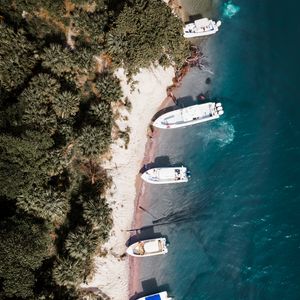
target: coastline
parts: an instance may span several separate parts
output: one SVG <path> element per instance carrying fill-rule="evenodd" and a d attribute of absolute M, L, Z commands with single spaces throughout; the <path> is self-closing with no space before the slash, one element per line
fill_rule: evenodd
<path fill-rule="evenodd" d="M 144 272 L 145 267 L 140 259 L 129 258 L 129 271 L 131 275 L 129 285 L 129 299 L 132 300 L 145 296 L 145 291 L 141 282 L 142 281 L 152 280 L 146 276 Z M 143 209 L 140 209 L 140 206 L 147 207 L 153 200 L 149 192 L 148 188 L 138 175 L 136 182 L 136 188 L 135 211 L 132 228 L 137 229 L 141 228 L 145 226 Z M 148 137 L 141 167 L 145 164 L 153 162 L 157 153 L 157 149 L 160 142 L 160 134 L 159 130 L 155 129 L 153 130 L 151 138 Z M 186 10 L 183 1 L 179 0 L 164 0 L 165 3 L 170 6 L 174 14 L 184 22 L 188 22 L 190 15 Z M 179 76 L 173 77 L 173 84 L 170 90 L 176 97 L 180 94 L 180 87 L 183 79 L 187 79 L 186 77 L 190 71 L 190 65 L 181 67 Z M 168 92 L 168 95 L 161 104 L 157 111 L 171 105 L 174 105 L 173 100 Z M 209 2 L 204 1 L 202 7 L 201 7 L 208 16 L 214 12 Z M 201 87 L 203 84 L 203 93 L 209 88 L 205 82 L 205 79 L 201 77 Z M 205 46 L 207 40 L 205 37 L 203 40 Z M 136 231 L 131 232 L 136 234 Z"/>
<path fill-rule="evenodd" d="M 83 289 L 92 291 L 96 294 L 104 293 L 113 300 L 123 300 L 128 298 L 129 288 L 129 259 L 126 254 L 126 243 L 130 237 L 129 230 L 135 222 L 134 214 L 136 209 L 137 200 L 144 194 L 138 174 L 141 167 L 145 161 L 147 161 L 153 152 L 155 141 L 154 135 L 150 140 L 148 129 L 152 117 L 163 104 L 170 99 L 167 95 L 167 87 L 171 86 L 174 75 L 174 69 L 171 67 L 165 69 L 160 66 L 153 66 L 148 69 L 142 69 L 133 79 L 136 83 L 133 91 L 127 83 L 127 79 L 122 69 L 117 70 L 116 74 L 120 80 L 122 89 L 124 94 L 124 98 L 128 98 L 132 105 L 132 109 L 130 113 L 124 106 L 117 108 L 116 114 L 120 117 L 115 121 L 122 132 L 128 127 L 130 128 L 129 136 L 130 140 L 126 149 L 123 139 L 119 138 L 112 144 L 110 154 L 112 159 L 107 159 L 103 165 L 107 170 L 113 181 L 112 187 L 108 189 L 106 197 L 109 204 L 112 209 L 112 216 L 114 224 L 108 242 L 102 246 L 100 254 L 95 257 L 95 270 L 92 278 L 88 278 L 88 283 L 81 286 Z M 107 255 L 100 255 L 105 252 Z"/>
<path fill-rule="evenodd" d="M 148 197 L 146 187 L 144 182 L 138 174 L 136 180 L 136 195 L 134 203 L 135 206 L 134 211 L 135 212 L 132 221 L 132 229 L 138 229 L 142 227 L 142 218 L 141 211 L 139 208 L 141 202 L 147 202 Z M 154 128 L 151 134 L 151 136 L 147 135 L 147 140 L 145 145 L 145 149 L 142 161 L 140 167 L 144 166 L 144 165 L 154 161 L 159 137 L 159 131 Z M 132 276 L 129 282 L 129 299 L 134 299 L 135 295 L 139 293 L 139 279 L 138 281 L 139 276 L 140 260 L 129 257 L 129 272 Z M 174 103 L 171 97 L 167 95 L 160 105 L 157 109 L 156 112 Z M 131 231 L 135 233 L 137 231 Z"/>
<path fill-rule="evenodd" d="M 160 66 L 152 66 L 147 69 L 141 69 L 139 73 L 132 78 L 135 83 L 133 90 L 128 82 L 123 69 L 118 69 L 114 74 L 119 78 L 125 100 L 127 97 L 133 107 L 130 112 L 124 107 L 117 108 L 114 114 L 118 116 L 115 123 L 123 131 L 130 127 L 129 142 L 126 148 L 123 139 L 118 138 L 111 146 L 111 150 L 108 156 L 104 158 L 103 167 L 109 170 L 108 174 L 113 178 L 112 188 L 108 189 L 105 197 L 112 210 L 113 225 L 108 242 L 103 245 L 99 254 L 95 257 L 94 272 L 88 282 L 80 287 L 113 300 L 133 299 L 138 292 L 139 261 L 126 255 L 126 246 L 133 233 L 128 229 L 142 227 L 142 216 L 139 210 L 139 204 L 142 200 L 147 201 L 144 183 L 138 174 L 143 165 L 154 160 L 155 151 L 158 140 L 159 133 L 156 129 L 150 130 L 149 126 L 155 113 L 173 103 L 173 100 L 169 92 L 176 89 L 187 72 L 187 66 L 179 70 L 180 75 L 176 77 L 176 70 L 172 67 L 164 68 Z M 163 0 L 172 10 L 175 15 L 186 23 L 188 16 L 183 7 L 181 0 Z"/>

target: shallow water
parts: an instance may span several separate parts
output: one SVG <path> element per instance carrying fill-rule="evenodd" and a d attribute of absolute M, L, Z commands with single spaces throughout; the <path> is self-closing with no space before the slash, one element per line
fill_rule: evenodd
<path fill-rule="evenodd" d="M 184 79 L 182 86 L 176 93 L 180 105 L 198 102 L 197 95 L 208 92 L 211 97 L 223 103 L 225 114 L 218 120 L 172 131 L 161 131 L 157 152 L 157 164 L 184 164 L 192 171 L 192 178 L 188 184 L 147 186 L 150 195 L 148 200 L 139 204 L 144 208 L 143 224 L 156 226 L 143 232 L 145 237 L 160 235 L 167 236 L 170 244 L 169 253 L 162 257 L 149 258 L 141 261 L 140 280 L 140 291 L 150 293 L 165 289 L 178 300 L 278 299 L 291 300 L 300 299 L 300 211 L 299 182 L 300 162 L 299 158 L 300 142 L 300 97 L 298 73 L 300 69 L 299 56 L 299 44 L 300 28 L 297 22 L 300 2 L 288 1 L 284 3 L 284 14 L 282 8 L 282 2 L 277 0 L 233 0 L 240 9 L 232 18 L 222 17 L 223 2 L 219 1 L 219 13 L 223 23 L 220 32 L 206 40 L 204 51 L 208 55 L 210 73 L 195 68 Z M 210 84 L 203 83 L 208 76 L 212 79 Z M 195 14 L 199 13 L 195 4 Z"/>

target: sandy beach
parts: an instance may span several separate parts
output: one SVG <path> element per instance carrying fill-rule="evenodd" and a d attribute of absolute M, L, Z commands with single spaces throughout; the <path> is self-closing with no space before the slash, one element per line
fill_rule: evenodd
<path fill-rule="evenodd" d="M 138 274 L 139 262 L 126 255 L 126 244 L 132 234 L 129 229 L 136 228 L 140 225 L 138 206 L 144 195 L 145 189 L 143 182 L 140 178 L 139 173 L 143 165 L 150 162 L 154 159 L 157 130 L 152 132 L 149 127 L 152 118 L 156 112 L 172 103 L 172 99 L 167 94 L 167 88 L 174 85 L 175 71 L 173 67 L 164 68 L 160 66 L 153 66 L 147 69 L 140 69 L 139 73 L 133 77 L 134 89 L 128 83 L 123 69 L 119 69 L 115 73 L 120 80 L 125 99 L 128 98 L 132 106 L 131 112 L 123 106 L 114 111 L 118 117 L 116 121 L 118 127 L 123 131 L 130 127 L 129 136 L 130 140 L 126 148 L 124 139 L 118 139 L 111 145 L 110 158 L 103 165 L 113 180 L 112 188 L 107 191 L 106 199 L 113 210 L 113 220 L 114 224 L 108 242 L 102 246 L 101 252 L 108 253 L 104 256 L 100 255 L 95 257 L 95 269 L 93 274 L 82 287 L 96 294 L 108 296 L 111 300 L 124 300 L 130 298 L 137 290 L 135 284 L 134 275 Z M 185 12 L 181 8 L 181 0 L 174 1 L 164 0 L 172 9 L 174 13 L 182 19 L 186 19 Z M 133 275 L 131 279 L 128 274 Z"/>
<path fill-rule="evenodd" d="M 130 237 L 130 233 L 128 229 L 132 228 L 132 224 L 134 217 L 136 198 L 140 197 L 143 191 L 137 180 L 139 172 L 143 164 L 145 149 L 148 137 L 148 130 L 151 119 L 158 110 L 163 102 L 167 97 L 166 88 L 172 84 L 172 79 L 174 76 L 174 69 L 170 67 L 164 70 L 161 66 L 155 67 L 154 66 L 148 69 L 143 69 L 132 79 L 137 82 L 133 91 L 127 83 L 127 79 L 122 68 L 115 73 L 121 81 L 121 85 L 124 93 L 124 98 L 128 97 L 132 105 L 130 113 L 124 106 L 118 109 L 119 118 L 115 121 L 121 130 L 125 130 L 127 126 L 130 128 L 130 139 L 127 149 L 125 149 L 124 140 L 118 138 L 111 147 L 111 159 L 106 162 L 104 166 L 109 170 L 109 174 L 113 180 L 112 188 L 107 191 L 107 200 L 113 210 L 113 219 L 114 223 L 109 240 L 102 248 L 102 252 L 108 252 L 104 257 L 100 255 L 95 258 L 95 271 L 93 275 L 82 288 L 90 290 L 97 294 L 103 293 L 114 300 L 121 300 L 128 299 L 129 287 L 129 260 L 128 256 L 124 255 L 126 250 L 126 243 Z M 139 195 L 135 195 L 137 190 L 140 190 Z M 146 151 L 147 155 L 151 155 L 150 151 Z"/>

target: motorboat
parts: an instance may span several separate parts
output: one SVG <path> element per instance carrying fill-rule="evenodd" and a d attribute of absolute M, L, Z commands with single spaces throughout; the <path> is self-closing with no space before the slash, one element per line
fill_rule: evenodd
<path fill-rule="evenodd" d="M 168 297 L 168 295 L 166 291 L 165 291 L 151 295 L 136 299 L 139 300 L 174 300 L 174 298 Z"/>
<path fill-rule="evenodd" d="M 174 110 L 166 113 L 157 118 L 154 122 L 152 126 L 163 129 L 170 129 L 183 127 L 200 123 L 219 118 L 224 112 L 221 103 L 208 102 L 203 104 L 198 104 L 183 108 Z"/>
<path fill-rule="evenodd" d="M 218 31 L 220 26 L 221 26 L 221 21 L 216 22 L 207 18 L 201 18 L 185 25 L 183 30 L 184 32 L 184 37 L 187 38 L 192 38 L 204 36 L 214 34 Z"/>
<path fill-rule="evenodd" d="M 146 171 L 142 174 L 141 178 L 145 181 L 152 184 L 162 184 L 177 183 L 188 182 L 189 174 L 190 176 L 189 172 L 186 167 L 182 166 L 183 167 L 170 167 L 152 168 Z"/>
<path fill-rule="evenodd" d="M 129 255 L 136 257 L 146 257 L 165 254 L 168 252 L 167 243 L 166 238 L 164 238 L 160 237 L 160 238 L 145 240 L 139 241 L 129 246 L 126 251 Z"/>

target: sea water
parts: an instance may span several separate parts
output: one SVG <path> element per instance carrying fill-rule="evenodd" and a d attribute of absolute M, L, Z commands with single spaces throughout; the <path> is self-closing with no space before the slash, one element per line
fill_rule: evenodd
<path fill-rule="evenodd" d="M 186 165 L 193 175 L 187 184 L 146 186 L 150 199 L 139 204 L 143 209 L 143 225 L 155 225 L 143 231 L 146 237 L 166 236 L 169 243 L 169 254 L 141 260 L 139 293 L 149 294 L 166 289 L 177 300 L 227 300 L 231 299 L 280 300 L 300 300 L 300 199 L 299 195 L 300 177 L 300 77 L 299 48 L 300 28 L 299 21 L 300 1 L 258 0 L 234 0 L 230 3 L 237 8 L 235 14 L 228 16 L 224 0 L 218 2 L 219 15 L 222 25 L 219 32 L 202 43 L 203 51 L 207 58 L 205 71 L 193 67 L 176 93 L 179 107 L 200 102 L 198 95 L 204 93 L 211 99 L 222 102 L 225 113 L 220 119 L 189 127 L 172 130 L 161 130 L 155 162 L 159 165 Z"/>

